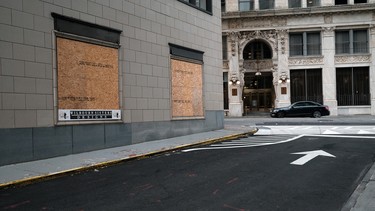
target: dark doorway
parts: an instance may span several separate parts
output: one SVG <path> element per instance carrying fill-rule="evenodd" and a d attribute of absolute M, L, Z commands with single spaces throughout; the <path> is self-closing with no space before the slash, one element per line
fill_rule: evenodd
<path fill-rule="evenodd" d="M 262 73 L 262 75 L 255 75 L 255 73 L 245 73 L 245 83 L 243 95 L 244 109 L 244 115 L 248 115 L 254 112 L 261 112 L 259 111 L 268 112 L 272 108 L 273 104 L 274 92 L 272 83 L 273 79 L 272 73 Z"/>

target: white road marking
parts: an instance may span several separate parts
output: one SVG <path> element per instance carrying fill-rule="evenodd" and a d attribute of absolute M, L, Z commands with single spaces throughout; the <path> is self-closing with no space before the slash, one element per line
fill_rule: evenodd
<path fill-rule="evenodd" d="M 322 134 L 341 134 L 341 133 L 334 131 L 329 130 L 325 130 Z"/>
<path fill-rule="evenodd" d="M 360 130 L 357 134 L 374 134 L 374 133 L 364 130 Z"/>
<path fill-rule="evenodd" d="M 284 143 L 290 142 L 298 139 L 304 136 L 305 135 L 300 135 L 286 140 L 275 142 L 263 143 L 251 145 L 233 146 L 224 146 L 210 147 L 195 148 L 183 150 L 181 151 L 184 152 L 198 151 L 205 150 L 210 150 L 227 149 L 245 148 L 246 148 L 262 146 L 274 145 Z"/>
<path fill-rule="evenodd" d="M 269 135 L 296 134 L 294 135 L 301 134 L 375 134 L 375 130 L 374 126 L 332 126 L 327 125 L 313 126 L 308 126 L 304 125 L 306 126 L 269 126 L 265 127 L 265 126 L 259 128 L 259 131 L 255 134 L 260 136 Z"/>
<path fill-rule="evenodd" d="M 293 153 L 290 154 L 299 154 L 306 155 L 298 159 L 291 163 L 289 164 L 296 165 L 303 165 L 305 164 L 316 157 L 318 156 L 335 157 L 333 158 L 337 157 L 333 155 L 322 150 L 317 150 L 313 151 L 301 152 Z"/>

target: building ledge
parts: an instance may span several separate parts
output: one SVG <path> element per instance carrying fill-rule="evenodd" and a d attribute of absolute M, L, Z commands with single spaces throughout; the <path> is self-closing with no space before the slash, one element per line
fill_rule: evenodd
<path fill-rule="evenodd" d="M 369 12 L 373 12 L 375 8 L 375 3 L 363 3 L 365 4 L 345 5 L 323 6 L 318 7 L 298 8 L 275 9 L 267 10 L 260 10 L 246 11 L 238 12 L 240 11 L 230 12 L 226 12 L 222 13 L 222 18 L 223 20 L 227 19 L 238 18 L 253 17 L 251 18 L 257 17 L 261 18 L 271 16 L 305 16 L 318 15 L 327 14 L 344 13 L 348 13 Z"/>

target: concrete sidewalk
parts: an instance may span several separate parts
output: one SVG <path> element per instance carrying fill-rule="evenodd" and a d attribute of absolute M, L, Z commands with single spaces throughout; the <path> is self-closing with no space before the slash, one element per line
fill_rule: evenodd
<path fill-rule="evenodd" d="M 183 136 L 131 145 L 88 152 L 40 160 L 3 166 L 0 166 L 0 188 L 18 184 L 27 183 L 46 178 L 88 169 L 112 164 L 123 161 L 128 160 L 179 149 L 190 146 L 205 144 L 226 140 L 233 139 L 244 136 L 253 134 L 258 130 L 255 128 L 248 128 L 240 130 L 227 130 L 225 129 Z"/>

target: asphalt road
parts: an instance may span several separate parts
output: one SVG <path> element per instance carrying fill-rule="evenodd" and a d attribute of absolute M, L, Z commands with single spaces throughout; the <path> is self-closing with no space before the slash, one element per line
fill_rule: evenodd
<path fill-rule="evenodd" d="M 0 210 L 7 210 L 340 210 L 374 161 L 375 147 L 375 138 L 349 137 L 303 136 L 294 140 L 290 137 L 282 136 L 259 137 L 253 136 L 245 139 L 222 143 L 232 148 L 220 148 L 220 145 L 211 145 L 195 151 L 179 151 L 140 160 L 136 160 L 108 167 L 36 183 L 25 186 L 0 190 Z M 292 153 L 303 152 L 312 150 L 322 150 L 336 157 L 327 157 L 319 156 L 310 160 L 303 165 L 296 165 L 290 164 L 306 155 Z M 260 146 L 253 144 L 270 137 L 267 145 Z M 278 143 L 286 140 L 290 140 L 284 143 Z"/>

